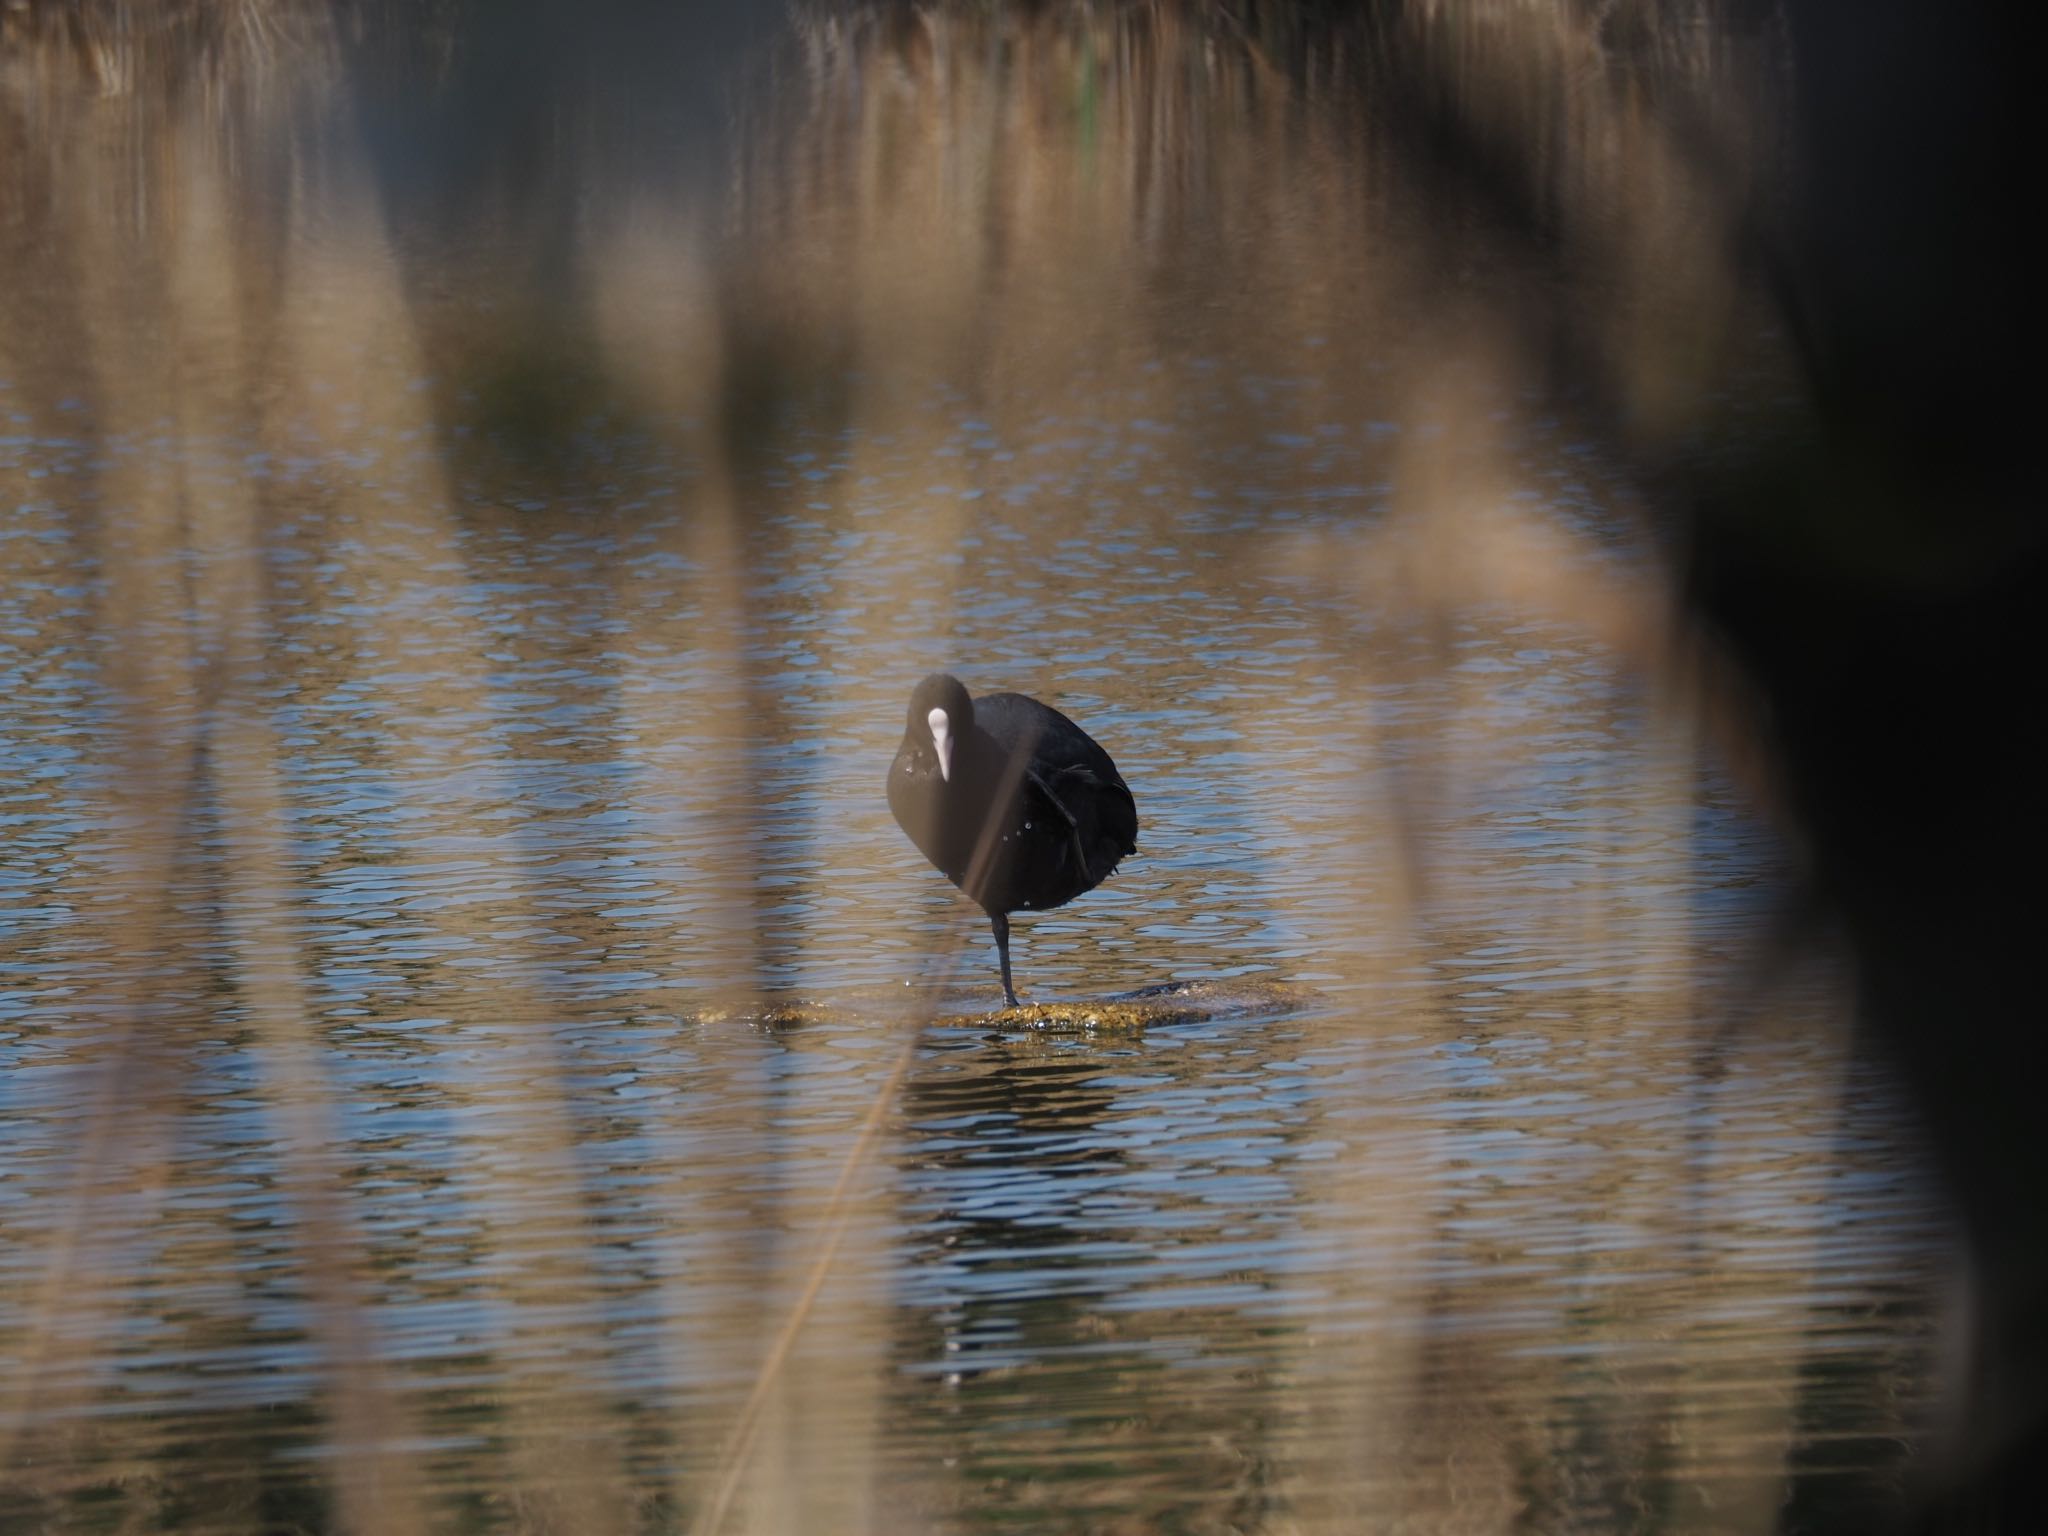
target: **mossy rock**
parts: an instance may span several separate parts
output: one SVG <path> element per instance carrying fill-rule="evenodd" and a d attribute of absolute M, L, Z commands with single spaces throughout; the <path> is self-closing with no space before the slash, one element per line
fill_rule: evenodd
<path fill-rule="evenodd" d="M 957 992 L 946 997 L 954 1006 L 929 1015 L 929 1023 L 942 1028 L 1029 1029 L 1055 1033 L 1128 1033 L 1150 1027 L 1228 1018 L 1260 1018 L 1295 1011 L 1313 1002 L 1318 994 L 1306 985 L 1256 978 L 1163 983 L 1101 999 L 1026 1003 L 1018 1006 L 959 1012 Z M 693 1018 L 700 1027 L 737 1022 L 769 1030 L 799 1029 L 875 1015 L 916 1025 L 927 1018 L 912 992 L 881 992 L 833 1003 L 812 999 L 777 999 L 746 1005 L 707 1009 Z"/>
<path fill-rule="evenodd" d="M 1238 979 L 1168 983 L 1096 1000 L 1026 1003 L 978 1014 L 944 1014 L 933 1022 L 947 1027 L 1026 1028 L 1057 1032 L 1132 1032 L 1153 1026 L 1189 1023 L 1215 1019 L 1265 1017 L 1297 1010 L 1315 1000 L 1315 990 L 1299 984 L 1253 978 Z"/>

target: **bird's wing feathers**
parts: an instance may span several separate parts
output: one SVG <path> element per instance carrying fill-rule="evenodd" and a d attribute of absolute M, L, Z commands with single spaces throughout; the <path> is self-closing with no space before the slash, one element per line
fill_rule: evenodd
<path fill-rule="evenodd" d="M 1067 831 L 1076 860 L 1076 868 L 1085 871 L 1088 867 L 1086 852 L 1082 845 L 1078 821 L 1048 779 L 1036 767 L 1027 767 L 1026 780 L 1029 787 L 1060 819 Z M 1056 770 L 1055 777 L 1066 779 L 1077 770 Z"/>
<path fill-rule="evenodd" d="M 1057 816 L 1068 833 L 1078 867 L 1098 879 L 1135 848 L 1137 819 L 1134 799 L 1118 774 L 1101 774 L 1092 765 L 1072 764 L 1047 771 L 1034 767 L 1026 775 L 1027 794 Z M 1067 794 L 1078 794 L 1080 803 L 1090 808 L 1085 827 L 1066 802 Z"/>

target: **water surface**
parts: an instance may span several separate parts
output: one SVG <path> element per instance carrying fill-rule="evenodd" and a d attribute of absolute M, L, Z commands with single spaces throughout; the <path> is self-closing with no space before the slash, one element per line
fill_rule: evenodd
<path fill-rule="evenodd" d="M 259 69 L 218 38 L 182 85 L 135 70 L 82 84 L 55 44 L 10 56 L 0 118 L 0 984 L 0 1514 L 9 1530 L 676 1530 L 1220 1530 L 1795 1529 L 1895 1501 L 1931 1397 L 1938 1229 L 1890 1085 L 1847 1045 L 1848 990 L 1830 953 L 1771 943 L 1791 866 L 1765 779 L 1670 647 L 1661 542 L 1568 401 L 1546 396 L 1495 322 L 1542 273 L 1444 252 L 1331 61 L 1161 15 L 1005 19 L 940 10 L 920 23 L 808 19 L 733 56 L 731 113 L 661 121 L 620 161 L 621 93 L 539 156 L 469 163 L 435 124 L 362 87 L 360 57 L 289 39 Z M 1171 982 L 1302 983 L 1300 1007 L 1092 1033 L 957 1022 L 998 1000 L 987 928 L 890 822 L 881 789 L 912 683 L 934 666 L 1053 701 L 1105 742 L 1138 797 L 1141 853 L 1087 899 L 1017 924 L 1019 987 L 1070 1002 Z M 1729 273 L 1658 260 L 1719 203 L 1628 135 L 1640 76 L 1616 68 L 1562 92 L 1555 174 L 1584 182 L 1621 251 L 1606 294 L 1640 321 L 1704 313 L 1768 363 Z M 1719 380 L 1651 347 L 1642 418 L 1677 434 Z M 1718 90 L 1736 38 L 1654 63 Z"/>

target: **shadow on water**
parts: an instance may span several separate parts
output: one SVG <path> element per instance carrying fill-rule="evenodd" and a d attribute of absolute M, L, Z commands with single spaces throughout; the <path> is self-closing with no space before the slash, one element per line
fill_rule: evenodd
<path fill-rule="evenodd" d="M 1889 9 L 1895 48 L 1846 48 L 1819 7 L 1669 4 L 926 6 L 188 6 L 165 18 L 41 0 L 0 16 L 0 1524 L 46 1530 L 1276 1529 L 1842 1529 L 2015 1516 L 2040 1415 L 2041 1230 L 2026 922 L 2040 821 L 2005 734 L 2039 617 L 2015 404 L 1985 365 L 2020 345 L 2032 282 L 1982 177 L 2007 99 L 1969 11 Z M 936 666 L 1042 695 L 1098 729 L 1138 793 L 1141 856 L 1087 899 L 1018 926 L 1031 1009 L 947 1023 L 990 975 L 985 931 L 899 837 L 880 793 L 909 682 Z"/>

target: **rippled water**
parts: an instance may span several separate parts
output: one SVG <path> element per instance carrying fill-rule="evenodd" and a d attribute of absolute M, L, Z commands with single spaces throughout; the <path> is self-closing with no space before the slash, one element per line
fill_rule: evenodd
<path fill-rule="evenodd" d="M 1270 179 L 1232 145 L 1292 143 L 1274 252 L 1246 257 L 1231 228 L 1100 185 L 1158 80 L 1130 61 L 1036 148 L 1051 186 L 1013 193 L 1055 233 L 1007 266 L 928 246 L 968 211 L 961 164 L 805 203 L 801 155 L 769 133 L 763 177 L 799 210 L 741 226 L 742 277 L 659 201 L 587 238 L 582 349 L 361 194 L 347 136 L 305 153 L 313 190 L 251 200 L 202 113 L 158 160 L 122 135 L 148 106 L 13 89 L 14 123 L 98 136 L 112 164 L 0 205 L 21 278 L 0 341 L 0 1509 L 7 1529 L 685 1529 L 734 1491 L 729 1526 L 790 1530 L 1763 1529 L 1890 1502 L 1931 1399 L 1936 1224 L 1887 1083 L 1844 1044 L 1849 998 L 1830 961 L 1769 942 L 1787 865 L 1764 792 L 1653 644 L 1665 591 L 1654 535 L 1556 405 L 1441 327 L 1344 278 L 1399 212 L 1332 135 L 1276 138 L 1258 99 L 1212 83 L 1169 150 L 1250 197 Z M 881 797 L 911 683 L 934 665 L 1056 702 L 1113 752 L 1140 805 L 1139 853 L 1099 892 L 1017 925 L 1019 988 L 1071 1002 L 1177 981 L 1305 983 L 1300 1006 L 1093 1032 L 961 1021 L 998 1000 L 987 925 L 909 847 Z M 779 128 L 827 161 L 903 143 L 885 116 Z M 947 78 L 955 124 L 1050 85 L 974 77 L 970 35 Z M 105 216 L 125 173 L 178 189 L 175 215 Z M 1025 37 L 1058 82 L 1075 39 L 1051 23 Z M 1138 233 L 1117 245 L 1068 199 L 1086 192 Z"/>

